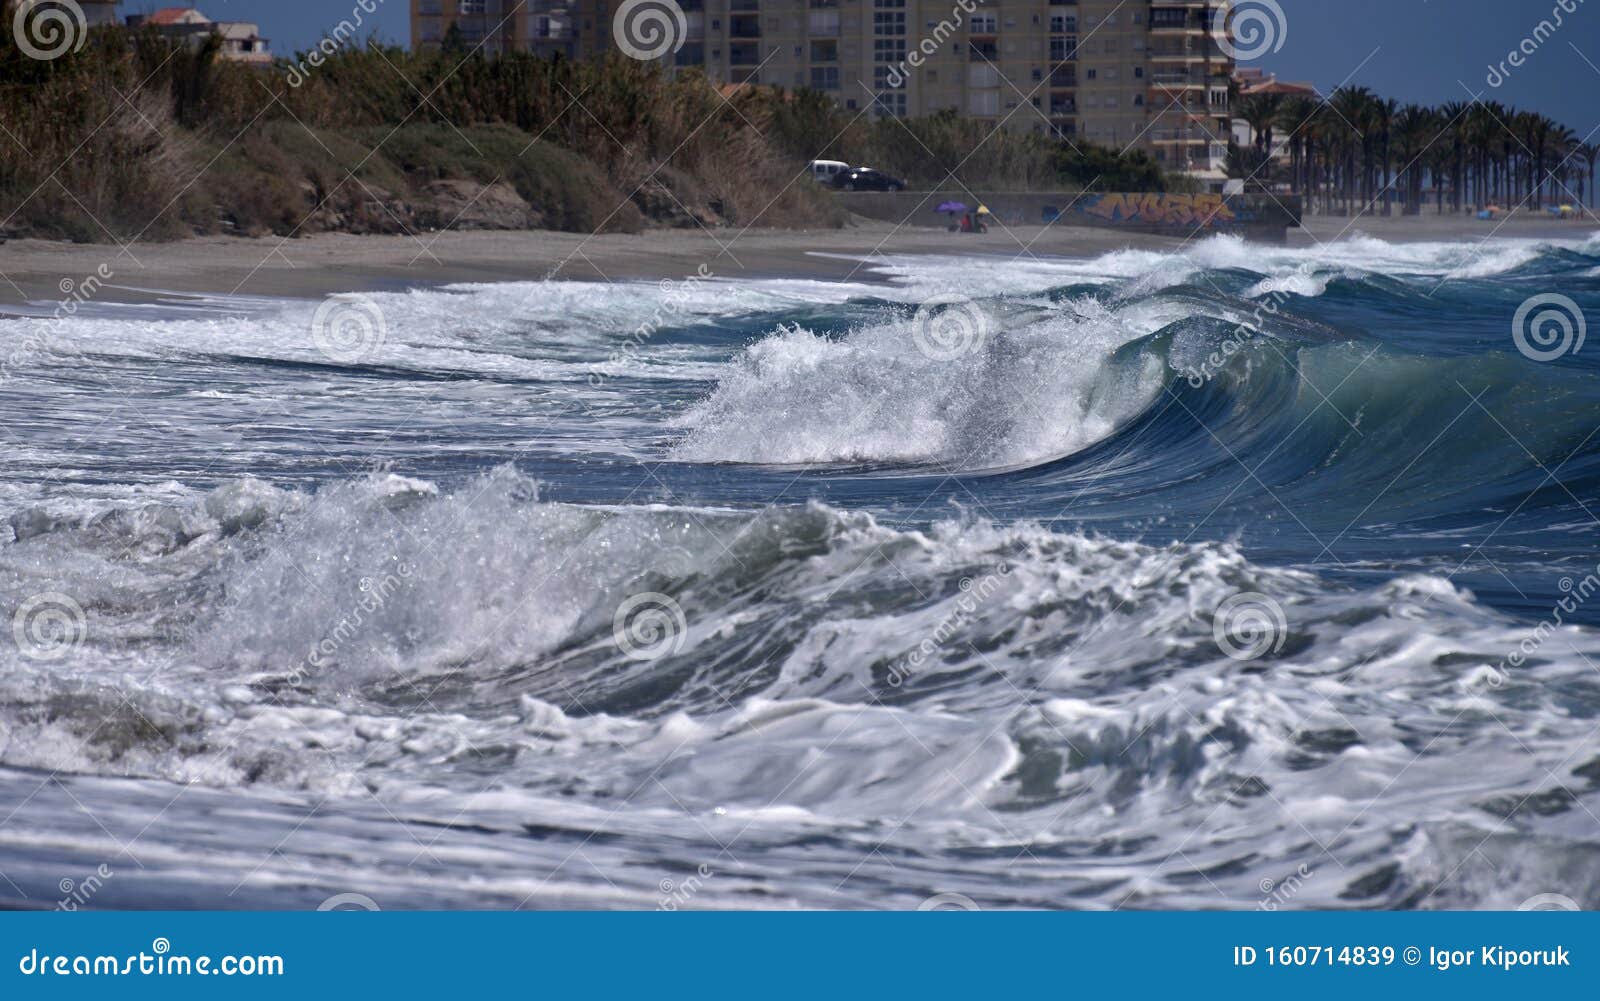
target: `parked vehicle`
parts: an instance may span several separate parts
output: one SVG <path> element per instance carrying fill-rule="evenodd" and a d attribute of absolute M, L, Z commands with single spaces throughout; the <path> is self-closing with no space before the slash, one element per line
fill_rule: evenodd
<path fill-rule="evenodd" d="M 821 159 L 810 161 L 809 166 L 814 180 L 820 183 L 829 184 L 833 181 L 834 177 L 851 169 L 850 165 L 842 161 Z"/>
<path fill-rule="evenodd" d="M 846 191 L 886 191 L 895 192 L 905 189 L 905 181 L 871 168 L 857 167 L 833 176 L 832 185 Z"/>

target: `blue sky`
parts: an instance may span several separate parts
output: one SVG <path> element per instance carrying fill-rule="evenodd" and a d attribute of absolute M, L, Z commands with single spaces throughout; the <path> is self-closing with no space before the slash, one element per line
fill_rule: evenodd
<path fill-rule="evenodd" d="M 1347 80 L 1401 100 L 1428 103 L 1469 99 L 1475 93 L 1521 107 L 1535 107 L 1586 136 L 1600 121 L 1600 0 L 1564 0 L 1576 10 L 1563 16 L 1567 21 L 1496 89 L 1486 82 L 1490 65 L 1500 63 L 1552 12 L 1559 0 L 1280 0 L 1287 26 L 1281 49 L 1255 62 L 1287 79 L 1307 79 L 1328 90 Z M 310 47 L 354 6 L 354 0 L 206 0 L 200 8 L 212 18 L 257 21 L 280 55 Z M 384 38 L 409 45 L 409 0 L 379 0 L 379 10 L 368 18 Z M 124 13 L 154 9 L 165 4 L 144 0 L 122 4 Z"/>

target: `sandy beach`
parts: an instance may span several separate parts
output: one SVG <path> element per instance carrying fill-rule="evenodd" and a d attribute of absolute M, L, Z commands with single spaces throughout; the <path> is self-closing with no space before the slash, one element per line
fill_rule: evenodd
<path fill-rule="evenodd" d="M 1180 238 L 1088 228 L 1032 225 L 996 228 L 984 235 L 960 235 L 929 227 L 900 226 L 862 219 L 840 230 L 659 230 L 636 234 L 589 235 L 548 231 L 439 232 L 406 236 L 317 235 L 298 239 L 213 237 L 124 247 L 22 239 L 0 245 L 0 306 L 55 301 L 96 273 L 103 277 L 95 299 L 140 302 L 156 291 L 311 298 L 331 293 L 468 282 L 526 281 L 552 278 L 607 281 L 681 278 L 702 270 L 720 277 L 778 277 L 870 281 L 880 277 L 869 266 L 873 257 L 910 254 L 978 254 L 1014 257 L 1091 256 L 1126 248 L 1174 249 L 1189 241 Z M 1491 238 L 1580 239 L 1597 230 L 1591 224 L 1527 216 L 1490 223 L 1455 215 L 1415 217 L 1314 217 L 1288 235 L 1290 246 L 1309 246 L 1363 234 L 1391 242 L 1476 241 Z"/>

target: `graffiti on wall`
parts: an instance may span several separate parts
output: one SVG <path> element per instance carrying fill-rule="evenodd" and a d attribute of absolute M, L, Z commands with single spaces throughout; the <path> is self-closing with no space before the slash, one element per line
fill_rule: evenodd
<path fill-rule="evenodd" d="M 1124 222 L 1172 226 L 1185 225 L 1212 226 L 1246 221 L 1228 205 L 1222 194 L 1131 193 L 1108 193 L 1088 196 L 1077 205 L 1079 211 L 1111 222 Z"/>

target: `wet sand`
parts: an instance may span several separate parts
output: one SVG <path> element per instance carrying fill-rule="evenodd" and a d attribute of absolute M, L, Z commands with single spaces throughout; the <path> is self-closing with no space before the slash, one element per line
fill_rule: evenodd
<path fill-rule="evenodd" d="M 655 231 L 638 234 L 585 235 L 544 231 L 441 232 L 408 236 L 318 235 L 294 240 L 217 237 L 126 247 L 17 239 L 0 246 L 0 305 L 57 302 L 92 275 L 110 275 L 93 297 L 113 301 L 147 301 L 160 291 L 312 298 L 335 292 L 391 289 L 438 284 L 545 279 L 598 280 L 675 279 L 703 271 L 719 277 L 778 277 L 870 281 L 881 278 L 870 266 L 873 258 L 908 254 L 980 254 L 1013 257 L 1090 256 L 1125 248 L 1176 249 L 1188 242 L 1181 238 L 1068 226 L 997 226 L 986 234 L 954 234 L 938 229 L 862 220 L 841 230 Z M 1489 238 L 1582 239 L 1597 231 L 1594 224 L 1527 216 L 1486 223 L 1462 215 L 1413 217 L 1313 218 L 1289 235 L 1290 246 L 1308 246 L 1362 234 L 1394 242 L 1441 241 L 1474 242 Z"/>
<path fill-rule="evenodd" d="M 454 283 L 561 279 L 590 280 L 677 279 L 703 271 L 718 277 L 776 277 L 871 281 L 882 278 L 869 267 L 873 258 L 905 254 L 991 254 L 1010 257 L 1096 255 L 1126 247 L 1175 248 L 1183 242 L 1176 238 L 1084 228 L 1022 226 L 969 235 L 868 221 L 841 230 L 651 231 L 639 234 L 584 235 L 546 231 L 443 232 L 412 237 L 323 234 L 292 240 L 217 237 L 128 247 L 16 240 L 0 248 L 0 304 L 59 301 L 64 279 L 80 284 L 104 264 L 112 275 L 99 299 L 144 299 L 149 290 L 265 296 L 316 297 L 333 292 L 388 289 Z"/>

